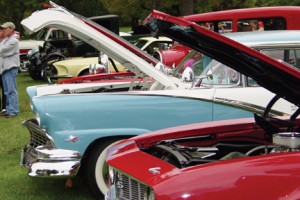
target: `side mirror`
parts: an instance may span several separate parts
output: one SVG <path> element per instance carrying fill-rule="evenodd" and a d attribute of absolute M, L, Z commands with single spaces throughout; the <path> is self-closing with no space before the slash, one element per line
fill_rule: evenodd
<path fill-rule="evenodd" d="M 204 76 L 200 76 L 197 81 L 195 85 L 195 87 L 200 87 L 202 83 L 203 80 L 206 79 L 211 80 L 209 81 L 213 80 L 213 74 L 211 69 L 210 68 Z"/>

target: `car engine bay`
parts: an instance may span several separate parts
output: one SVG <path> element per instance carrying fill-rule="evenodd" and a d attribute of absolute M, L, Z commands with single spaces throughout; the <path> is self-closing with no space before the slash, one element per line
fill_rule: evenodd
<path fill-rule="evenodd" d="M 268 114 L 273 104 L 280 98 L 276 95 L 266 108 L 264 115 L 259 115 L 254 113 L 255 125 L 251 133 L 257 133 L 258 129 L 262 130 L 263 137 L 257 140 L 251 137 L 235 136 L 233 137 L 229 136 L 222 139 L 218 139 L 212 134 L 203 135 L 162 140 L 156 143 L 156 144 L 149 148 L 141 149 L 144 151 L 179 168 L 183 168 L 196 165 L 209 163 L 217 161 L 227 160 L 245 157 L 271 154 L 278 153 L 300 151 L 300 134 L 299 130 L 300 124 L 296 120 L 300 112 L 300 108 L 286 120 L 270 117 L 269 118 Z M 220 133 L 223 135 L 231 135 L 230 131 Z"/>

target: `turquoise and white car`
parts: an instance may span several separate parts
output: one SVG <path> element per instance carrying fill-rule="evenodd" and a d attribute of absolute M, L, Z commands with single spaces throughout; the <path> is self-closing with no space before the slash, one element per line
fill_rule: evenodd
<path fill-rule="evenodd" d="M 254 112 L 261 113 L 273 97 L 273 93 L 255 84 L 247 85 L 247 76 L 240 76 L 235 82 L 228 82 L 227 87 L 219 87 L 202 83 L 211 78 L 210 69 L 205 74 L 191 70 L 189 74 L 194 73 L 194 78 L 190 79 L 185 78 L 185 73 L 174 74 L 173 70 L 162 70 L 166 73 L 157 70 L 161 64 L 155 59 L 121 38 L 107 31 L 101 27 L 54 4 L 54 8 L 36 12 L 21 22 L 27 31 L 37 31 L 42 28 L 49 25 L 66 31 L 88 43 L 126 67 L 135 74 L 132 81 L 106 82 L 79 84 L 69 84 L 35 87 L 28 88 L 33 111 L 37 114 L 34 118 L 28 120 L 23 123 L 30 133 L 30 139 L 23 149 L 21 163 L 28 168 L 28 174 L 33 177 L 70 178 L 74 177 L 80 173 L 85 176 L 94 195 L 98 198 L 107 191 L 105 157 L 106 149 L 114 143 L 133 136 L 164 128 L 194 123 L 237 118 L 251 117 Z M 237 71 L 245 72 L 253 66 L 259 66 L 266 67 L 265 63 L 275 63 L 285 65 L 259 52 L 227 38 L 207 30 L 203 30 L 205 39 L 209 39 L 213 49 L 219 48 L 216 44 L 226 44 L 218 55 L 206 46 L 208 43 L 204 39 L 204 45 L 200 50 L 216 60 L 221 62 Z M 282 99 L 273 108 L 270 113 L 277 116 L 284 116 L 293 113 L 296 107 Z M 106 89 L 112 89 L 116 87 L 128 88 L 126 92 L 100 93 Z M 237 58 L 232 58 L 232 52 L 227 47 L 238 50 Z M 298 51 L 298 47 L 293 47 L 294 51 Z M 286 39 L 289 32 L 284 32 Z"/>

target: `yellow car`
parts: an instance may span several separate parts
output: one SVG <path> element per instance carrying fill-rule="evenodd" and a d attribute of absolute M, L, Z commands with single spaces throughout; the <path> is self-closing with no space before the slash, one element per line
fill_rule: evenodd
<path fill-rule="evenodd" d="M 107 73 L 113 72 L 128 71 L 125 67 L 109 58 L 108 66 L 107 69 L 103 71 L 99 71 L 99 57 L 74 57 L 65 60 L 49 63 L 45 70 L 46 79 L 50 82 L 58 79 L 75 77 L 79 76 L 104 72 L 109 72 Z M 172 40 L 170 38 L 164 37 L 155 38 L 151 37 L 143 37 L 136 40 L 135 46 L 145 51 L 149 54 L 152 55 L 154 51 L 156 51 L 159 49 L 165 49 L 169 48 L 172 44 Z M 100 68 L 101 70 L 101 65 Z"/>
<path fill-rule="evenodd" d="M 74 77 L 91 74 L 107 72 L 109 73 L 114 72 L 122 72 L 126 71 L 126 68 L 119 63 L 111 59 L 109 59 L 109 61 L 107 65 L 107 69 L 105 69 L 101 70 L 101 65 L 99 61 L 99 57 L 73 57 L 65 60 L 59 61 L 52 63 L 48 63 L 48 65 L 46 69 L 45 70 L 45 74 L 49 82 L 53 82 L 53 80 L 63 79 L 68 78 Z"/>

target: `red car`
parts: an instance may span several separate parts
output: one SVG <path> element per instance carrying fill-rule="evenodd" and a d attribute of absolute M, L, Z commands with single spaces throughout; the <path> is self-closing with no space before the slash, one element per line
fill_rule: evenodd
<path fill-rule="evenodd" d="M 300 13 L 300 6 L 282 6 L 280 7 L 269 7 L 249 8 L 228 10 L 196 14 L 187 16 L 182 16 L 185 20 L 194 22 L 204 27 L 213 31 L 221 33 L 230 32 L 243 32 L 252 30 L 251 26 L 251 22 L 256 22 L 259 24 L 260 28 L 266 31 L 273 30 L 300 30 L 300 25 L 297 20 Z M 190 49 L 186 46 L 179 44 L 177 44 L 171 48 L 167 50 L 161 50 L 154 53 L 154 57 L 161 61 L 168 66 L 174 66 L 176 67 L 185 56 Z"/>
<path fill-rule="evenodd" d="M 166 36 L 172 35 L 174 39 L 192 48 L 222 61 L 236 70 L 253 78 L 262 86 L 277 94 L 271 101 L 262 115 L 254 114 L 254 118 L 209 122 L 175 127 L 141 135 L 121 142 L 111 147 L 108 151 L 106 161 L 109 166 L 109 191 L 106 195 L 106 199 L 119 199 L 172 200 L 186 199 L 190 200 L 223 199 L 241 199 L 245 200 L 256 199 L 282 199 L 291 200 L 300 199 L 300 118 L 299 120 L 300 109 L 290 116 L 285 118 L 275 118 L 269 115 L 270 110 L 279 99 L 283 98 L 299 107 L 300 101 L 300 71 L 292 66 L 277 61 L 243 45 L 218 34 L 214 33 L 195 24 L 154 10 L 144 23 L 153 31 Z"/>

